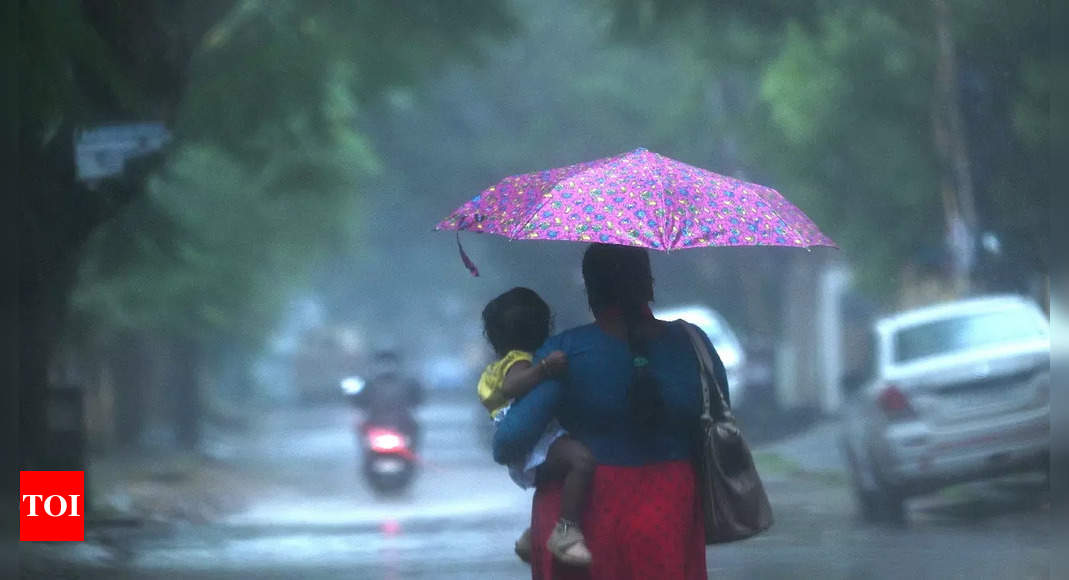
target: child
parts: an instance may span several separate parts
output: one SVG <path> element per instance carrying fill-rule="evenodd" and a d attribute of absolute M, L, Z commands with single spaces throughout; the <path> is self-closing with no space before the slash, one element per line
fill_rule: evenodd
<path fill-rule="evenodd" d="M 567 359 L 562 351 L 553 351 L 535 366 L 532 354 L 549 337 L 551 317 L 548 305 L 532 289 L 514 288 L 489 302 L 483 311 L 484 333 L 499 359 L 484 370 L 478 385 L 478 395 L 496 425 L 506 414 L 512 400 L 521 397 L 545 380 L 562 377 L 567 372 Z M 592 558 L 578 524 L 593 474 L 594 463 L 591 453 L 584 445 L 569 436 L 554 420 L 532 450 L 526 461 L 509 466 L 510 477 L 523 488 L 533 487 L 536 480 L 563 478 L 560 518 L 547 542 L 547 548 L 560 562 L 582 566 L 589 565 Z M 516 541 L 516 553 L 527 563 L 530 559 L 530 528 Z"/>

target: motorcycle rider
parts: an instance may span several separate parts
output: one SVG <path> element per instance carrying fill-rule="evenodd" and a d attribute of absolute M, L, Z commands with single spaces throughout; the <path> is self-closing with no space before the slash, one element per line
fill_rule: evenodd
<path fill-rule="evenodd" d="M 420 436 L 418 425 L 413 415 L 414 408 L 423 403 L 424 395 L 422 385 L 414 379 L 401 373 L 401 362 L 399 354 L 392 350 L 382 350 L 373 355 L 370 378 L 353 402 L 364 412 L 364 426 L 373 425 L 395 428 L 408 436 L 412 442 L 411 447 L 417 449 Z"/>

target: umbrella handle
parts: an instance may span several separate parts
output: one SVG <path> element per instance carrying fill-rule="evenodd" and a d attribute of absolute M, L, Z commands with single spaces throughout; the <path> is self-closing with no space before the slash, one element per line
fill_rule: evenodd
<path fill-rule="evenodd" d="M 466 253 L 462 246 L 459 235 L 459 231 L 456 232 L 458 248 L 462 261 L 473 277 L 479 277 L 479 270 Z"/>

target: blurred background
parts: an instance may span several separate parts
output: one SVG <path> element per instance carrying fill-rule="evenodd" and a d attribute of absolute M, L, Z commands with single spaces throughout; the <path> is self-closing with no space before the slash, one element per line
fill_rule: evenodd
<path fill-rule="evenodd" d="M 732 361 L 732 396 L 777 510 L 778 526 L 757 540 L 709 549 L 711 576 L 736 578 L 1045 578 L 1049 531 L 1046 452 L 1049 442 L 1049 111 L 1051 87 L 1067 80 L 1051 63 L 1048 1 L 807 2 L 663 0 L 415 2 L 60 0 L 18 3 L 20 418 L 20 469 L 85 469 L 89 505 L 86 543 L 20 545 L 26 577 L 195 577 L 522 578 L 530 574 L 511 549 L 529 516 L 530 500 L 489 457 L 489 422 L 475 395 L 475 382 L 493 355 L 482 334 L 480 311 L 488 300 L 515 285 L 529 286 L 547 298 L 559 330 L 589 321 L 579 268 L 582 246 L 461 235 L 483 276 L 473 279 L 460 262 L 454 236 L 431 229 L 453 209 L 502 177 L 617 154 L 640 146 L 700 167 L 774 187 L 809 215 L 842 249 L 711 248 L 653 256 L 657 310 L 696 319 Z M 387 494 L 373 484 L 352 398 L 382 351 L 395 352 L 401 374 L 421 387 L 419 458 L 409 480 Z"/>

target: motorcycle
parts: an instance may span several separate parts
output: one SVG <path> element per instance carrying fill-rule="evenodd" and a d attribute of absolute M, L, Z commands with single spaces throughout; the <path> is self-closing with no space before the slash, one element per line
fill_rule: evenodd
<path fill-rule="evenodd" d="M 365 424 L 363 431 L 363 474 L 372 488 L 378 493 L 399 493 L 410 485 L 416 470 L 415 457 L 411 448 L 411 438 L 395 428 L 369 424 Z"/>
<path fill-rule="evenodd" d="M 348 377 L 341 382 L 342 391 L 354 407 L 363 411 L 363 417 L 357 421 L 356 428 L 358 443 L 362 452 L 362 474 L 373 490 L 379 493 L 401 493 L 413 482 L 417 464 L 416 450 L 418 429 L 408 409 L 394 409 L 389 412 L 369 412 L 364 395 L 366 382 L 358 377 Z"/>

